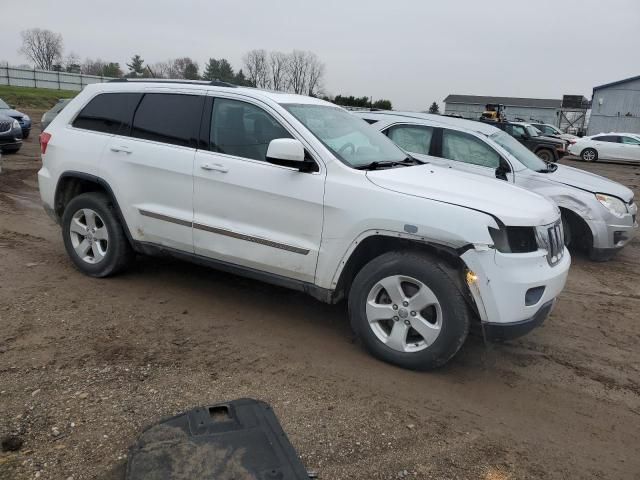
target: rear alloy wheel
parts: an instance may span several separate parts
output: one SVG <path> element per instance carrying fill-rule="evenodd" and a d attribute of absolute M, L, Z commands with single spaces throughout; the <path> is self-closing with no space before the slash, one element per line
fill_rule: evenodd
<path fill-rule="evenodd" d="M 542 160 L 546 162 L 553 162 L 555 159 L 553 154 L 550 150 L 546 149 L 541 149 L 536 152 L 536 155 Z"/>
<path fill-rule="evenodd" d="M 71 241 L 75 254 L 83 261 L 89 264 L 96 264 L 103 260 L 107 254 L 109 246 L 109 235 L 103 219 L 93 210 L 87 208 L 78 210 L 73 216 L 69 228 L 69 233 Z"/>
<path fill-rule="evenodd" d="M 424 370 L 440 367 L 452 358 L 462 345 L 468 334 L 470 317 L 466 302 L 453 279 L 457 273 L 434 257 L 420 252 L 389 252 L 371 260 L 355 277 L 349 293 L 349 313 L 354 331 L 368 351 L 378 358 L 405 368 Z"/>
<path fill-rule="evenodd" d="M 78 270 L 90 276 L 97 277 L 105 277 L 116 273 L 126 267 L 129 262 L 134 258 L 134 253 L 126 237 L 122 226 L 110 200 L 105 194 L 97 192 L 91 192 L 79 195 L 71 200 L 65 208 L 62 218 L 62 231 L 64 244 L 68 254 Z"/>
<path fill-rule="evenodd" d="M 581 157 L 583 161 L 588 162 L 592 162 L 597 161 L 598 157 L 598 154 L 596 150 L 592 148 L 586 148 L 588 149 L 584 149 L 581 153 Z"/>

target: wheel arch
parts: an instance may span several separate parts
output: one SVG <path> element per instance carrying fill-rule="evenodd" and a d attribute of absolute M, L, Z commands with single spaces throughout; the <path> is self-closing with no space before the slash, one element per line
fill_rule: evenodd
<path fill-rule="evenodd" d="M 594 235 L 589 223 L 585 220 L 583 216 L 570 207 L 564 206 L 560 206 L 561 215 L 567 220 L 572 231 L 572 242 L 576 241 L 576 233 L 579 239 L 578 245 L 582 248 L 589 248 L 593 245 Z"/>
<path fill-rule="evenodd" d="M 128 227 L 113 191 L 109 184 L 103 179 L 95 175 L 74 171 L 66 171 L 60 175 L 56 187 L 54 197 L 54 213 L 59 222 L 62 217 L 66 205 L 75 197 L 83 193 L 96 192 L 101 192 L 107 195 L 121 224 L 130 245 L 135 245 Z"/>
<path fill-rule="evenodd" d="M 457 271 L 464 267 L 464 262 L 459 256 L 471 246 L 464 246 L 457 248 L 427 239 L 418 239 L 408 235 L 396 232 L 376 231 L 363 234 L 354 241 L 342 260 L 334 276 L 333 283 L 333 301 L 336 302 L 348 296 L 353 280 L 359 271 L 370 261 L 374 258 L 390 251 L 407 250 L 419 251 L 431 255 Z M 461 289 L 463 282 L 458 282 Z"/>

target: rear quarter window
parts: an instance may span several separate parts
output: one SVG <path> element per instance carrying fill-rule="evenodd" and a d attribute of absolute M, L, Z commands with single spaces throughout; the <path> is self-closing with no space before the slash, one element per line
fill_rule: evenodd
<path fill-rule="evenodd" d="M 72 125 L 76 128 L 112 134 L 121 134 L 128 135 L 131 125 L 134 112 L 142 96 L 142 93 L 104 93 L 96 96 L 82 109 L 73 122 Z"/>

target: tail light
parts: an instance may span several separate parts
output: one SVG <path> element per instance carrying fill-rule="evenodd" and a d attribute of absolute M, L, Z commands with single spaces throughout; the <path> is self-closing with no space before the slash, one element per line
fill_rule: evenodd
<path fill-rule="evenodd" d="M 40 145 L 41 149 L 41 153 L 44 155 L 46 152 L 48 144 L 52 136 L 51 134 L 46 132 L 42 132 L 39 137 Z"/>

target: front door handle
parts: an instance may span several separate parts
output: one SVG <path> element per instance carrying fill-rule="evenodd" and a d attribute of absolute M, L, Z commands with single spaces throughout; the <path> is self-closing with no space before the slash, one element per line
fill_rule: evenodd
<path fill-rule="evenodd" d="M 113 146 L 109 149 L 113 152 L 119 152 L 129 154 L 133 153 L 132 152 L 128 147 L 122 146 Z"/>
<path fill-rule="evenodd" d="M 221 164 L 215 164 L 203 163 L 205 164 L 201 164 L 201 168 L 205 170 L 212 171 L 217 171 L 222 173 L 226 173 L 228 172 L 228 168 Z"/>

